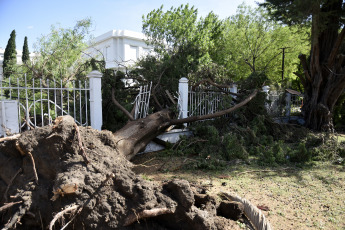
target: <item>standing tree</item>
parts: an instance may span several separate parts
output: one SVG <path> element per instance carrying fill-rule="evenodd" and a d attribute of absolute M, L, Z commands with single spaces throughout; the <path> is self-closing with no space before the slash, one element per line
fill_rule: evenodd
<path fill-rule="evenodd" d="M 300 78 L 305 90 L 304 103 L 303 110 L 307 127 L 317 130 L 322 130 L 333 131 L 333 122 L 332 120 L 334 107 L 340 95 L 344 92 L 345 86 L 345 56 L 340 52 L 340 48 L 345 36 L 344 17 L 345 10 L 343 0 L 268 0 L 260 5 L 266 8 L 274 20 L 282 21 L 288 25 L 304 25 L 311 26 L 311 42 L 310 59 L 303 55 L 298 55 L 303 67 L 304 74 L 295 74 Z"/>
<path fill-rule="evenodd" d="M 16 55 L 17 55 L 16 48 L 15 37 L 16 39 L 16 33 L 14 29 L 11 33 L 10 38 L 6 47 L 4 55 L 3 68 L 3 72 L 5 77 L 9 77 L 14 71 L 15 66 L 17 62 Z"/>
<path fill-rule="evenodd" d="M 27 37 L 25 36 L 23 48 L 22 58 L 22 62 L 25 63 L 30 60 L 28 59 L 30 58 L 29 55 L 30 54 L 29 51 Z"/>

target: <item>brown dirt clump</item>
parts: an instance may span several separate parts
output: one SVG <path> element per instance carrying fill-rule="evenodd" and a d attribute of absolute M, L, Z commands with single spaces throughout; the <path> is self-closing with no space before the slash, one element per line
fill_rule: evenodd
<path fill-rule="evenodd" d="M 220 205 L 216 198 L 200 193 L 188 181 L 182 180 L 169 181 L 159 185 L 143 179 L 132 171 L 132 164 L 116 148 L 117 144 L 112 133 L 108 131 L 97 131 L 89 127 L 85 128 L 81 127 L 77 128 L 72 118 L 67 116 L 61 119 L 53 126 L 48 126 L 25 132 L 20 135 L 19 139 L 0 143 L 0 228 L 5 229 L 59 229 L 66 227 L 65 229 L 234 229 L 236 222 L 222 216 L 217 216 L 217 210 Z"/>

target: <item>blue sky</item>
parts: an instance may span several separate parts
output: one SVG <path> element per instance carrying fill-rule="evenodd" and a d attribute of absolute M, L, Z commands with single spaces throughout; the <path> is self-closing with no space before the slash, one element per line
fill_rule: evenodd
<path fill-rule="evenodd" d="M 141 32 L 142 28 L 142 15 L 147 15 L 151 10 L 159 8 L 163 3 L 165 11 L 172 6 L 177 7 L 184 4 L 194 5 L 198 10 L 199 16 L 203 16 L 212 11 L 218 15 L 223 19 L 236 13 L 237 6 L 244 2 L 248 5 L 252 6 L 256 6 L 255 2 L 263 2 L 263 0 L 0 0 L 0 47 L 5 49 L 12 30 L 16 29 L 16 49 L 22 50 L 25 35 L 28 37 L 29 47 L 30 52 L 34 51 L 32 46 L 42 34 L 44 35 L 49 33 L 51 25 L 59 23 L 63 28 L 73 27 L 77 21 L 89 17 L 92 19 L 93 24 L 92 35 L 98 36 L 113 29 L 123 29 Z"/>

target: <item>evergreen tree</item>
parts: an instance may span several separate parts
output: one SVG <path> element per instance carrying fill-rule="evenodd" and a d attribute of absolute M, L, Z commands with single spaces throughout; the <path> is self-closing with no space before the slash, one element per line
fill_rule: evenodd
<path fill-rule="evenodd" d="M 3 68 L 3 72 L 5 77 L 9 77 L 10 75 L 13 71 L 14 67 L 16 64 L 16 54 L 17 56 L 15 40 L 16 34 L 14 29 L 11 33 L 10 38 L 6 47 L 4 55 Z"/>
<path fill-rule="evenodd" d="M 311 36 L 310 59 L 303 55 L 299 55 L 304 74 L 296 73 L 305 89 L 303 110 L 307 127 L 317 130 L 333 130 L 333 125 L 332 116 L 336 102 L 345 89 L 345 61 L 344 56 L 340 48 L 345 38 L 345 28 L 344 24 L 345 6 L 343 0 L 322 0 L 318 1 L 312 0 L 267 0 L 260 5 L 266 8 L 273 19 L 280 21 L 289 25 L 304 25 L 311 26 Z"/>
<path fill-rule="evenodd" d="M 25 63 L 30 60 L 28 59 L 30 58 L 29 55 L 30 54 L 29 51 L 27 37 L 25 36 L 23 48 L 22 58 L 22 62 Z"/>

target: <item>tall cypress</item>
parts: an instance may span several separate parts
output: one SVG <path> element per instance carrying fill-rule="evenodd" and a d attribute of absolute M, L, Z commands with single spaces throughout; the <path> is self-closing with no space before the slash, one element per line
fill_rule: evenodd
<path fill-rule="evenodd" d="M 6 47 L 4 55 L 3 68 L 3 72 L 5 77 L 9 77 L 11 73 L 12 73 L 17 61 L 16 58 L 17 53 L 16 50 L 16 42 L 15 44 L 16 33 L 14 29 L 11 33 L 8 43 Z"/>
<path fill-rule="evenodd" d="M 30 53 L 29 52 L 27 37 L 25 36 L 23 48 L 22 58 L 22 62 L 25 63 L 29 60 L 30 57 L 29 56 Z"/>

